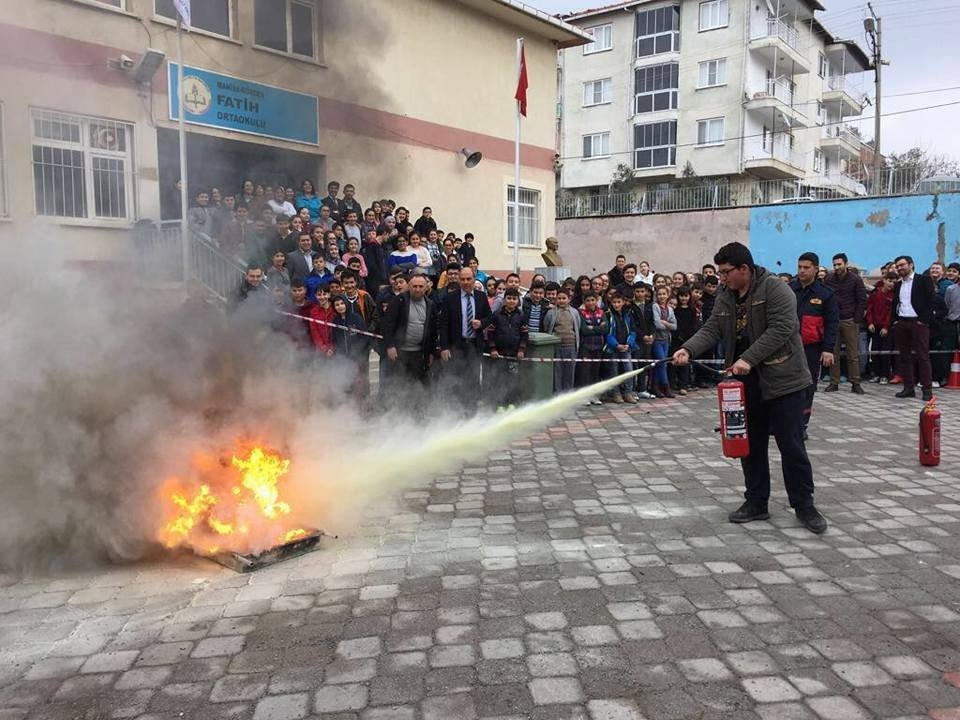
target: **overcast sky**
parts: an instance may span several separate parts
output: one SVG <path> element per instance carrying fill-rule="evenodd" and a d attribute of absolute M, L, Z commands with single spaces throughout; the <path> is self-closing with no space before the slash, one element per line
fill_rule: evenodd
<path fill-rule="evenodd" d="M 874 0 L 873 7 L 883 19 L 883 54 L 891 64 L 883 70 L 883 120 L 881 140 L 884 152 L 901 151 L 917 146 L 960 159 L 960 105 L 887 117 L 888 113 L 950 102 L 960 102 L 960 8 L 957 0 Z M 839 38 L 856 40 L 869 55 L 862 24 L 867 11 L 865 0 L 822 0 L 828 11 L 818 14 L 819 19 Z M 611 4 L 615 0 L 524 0 L 529 4 L 552 14 Z M 858 122 L 864 138 L 873 138 L 873 109 L 867 106 L 863 116 L 871 118 Z M 871 72 L 861 75 L 864 91 L 872 98 L 874 94 L 873 76 Z M 902 96 L 901 94 L 955 87 L 949 91 Z"/>

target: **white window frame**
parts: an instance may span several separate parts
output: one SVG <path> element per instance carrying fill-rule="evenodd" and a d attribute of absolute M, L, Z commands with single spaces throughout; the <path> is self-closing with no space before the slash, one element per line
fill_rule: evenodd
<path fill-rule="evenodd" d="M 704 119 L 697 122 L 697 147 L 705 147 L 720 146 L 725 144 L 725 117 L 717 117 Z M 717 140 L 717 127 L 719 124 L 719 137 Z M 710 139 L 712 134 L 714 139 Z"/>
<path fill-rule="evenodd" d="M 813 155 L 813 172 L 817 174 L 822 174 L 824 169 L 824 163 L 823 165 L 824 155 L 820 148 L 814 148 Z"/>
<path fill-rule="evenodd" d="M 584 82 L 583 103 L 583 107 L 590 107 L 599 105 L 610 104 L 612 101 L 612 78 L 605 78 Z M 596 86 L 599 82 L 601 86 L 600 91 L 600 100 L 596 101 Z M 590 93 L 590 99 L 588 102 L 588 88 Z"/>
<path fill-rule="evenodd" d="M 0 101 L 0 217 L 9 217 L 9 211 L 7 191 L 6 159 L 5 146 L 4 104 Z"/>
<path fill-rule="evenodd" d="M 729 26 L 729 0 L 705 0 L 699 3 L 698 26 L 699 32 L 704 32 L 717 29 L 725 28 Z M 705 10 L 708 22 L 704 23 Z"/>
<path fill-rule="evenodd" d="M 593 41 L 583 46 L 583 55 L 589 55 L 612 50 L 613 46 L 613 23 L 606 23 L 600 25 L 592 26 L 584 29 L 585 32 L 595 38 Z M 598 39 L 597 32 L 602 31 L 601 39 L 606 39 L 606 43 L 604 46 L 598 45 Z"/>
<path fill-rule="evenodd" d="M 197 26 L 191 27 L 190 32 L 204 35 L 215 38 L 230 40 L 236 42 L 236 4 L 235 0 L 227 0 L 228 20 L 228 34 L 224 34 L 211 30 Z M 156 4 L 158 0 L 152 0 L 154 16 L 153 20 L 162 24 L 176 26 L 177 20 L 161 14 L 157 10 Z"/>
<path fill-rule="evenodd" d="M 135 174 L 134 123 L 101 117 L 30 107 L 30 139 L 34 209 L 36 216 L 68 222 L 131 223 L 136 216 L 135 187 Z M 36 174 L 38 169 L 32 155 L 35 147 L 42 147 L 83 153 L 83 169 L 85 215 L 41 213 L 37 201 Z M 122 186 L 125 215 L 96 215 L 96 189 L 94 163 L 96 159 L 119 160 L 124 163 Z M 113 127 L 123 127 L 126 135 L 126 149 L 122 151 L 92 147 L 90 139 L 91 125 L 102 125 L 104 130 Z M 36 135 L 36 120 L 80 124 L 79 141 L 50 139 Z"/>
<path fill-rule="evenodd" d="M 543 194 L 540 189 L 524 187 L 520 185 L 520 198 L 521 220 L 520 224 L 521 236 L 520 248 L 529 248 L 536 249 L 541 247 L 540 233 L 542 212 L 542 202 Z M 514 227 L 512 214 L 513 208 L 513 201 L 511 193 L 515 186 L 511 183 L 506 186 L 505 195 L 505 211 L 504 215 L 507 225 L 506 235 L 508 247 L 514 247 L 513 237 Z M 531 230 L 527 233 L 529 237 L 524 234 L 523 208 L 532 209 L 532 217 L 533 225 Z"/>
<path fill-rule="evenodd" d="M 286 50 L 281 50 L 257 43 L 256 38 L 257 29 L 255 21 L 257 0 L 254 0 L 254 42 L 253 46 L 257 49 L 280 54 L 299 59 L 316 60 L 318 56 L 318 45 L 319 39 L 317 30 L 319 9 L 316 0 L 285 0 L 286 16 Z M 313 53 L 309 55 L 300 54 L 293 51 L 293 26 L 292 9 L 294 5 L 308 7 L 312 14 L 312 21 L 311 25 Z"/>
<path fill-rule="evenodd" d="M 698 83 L 697 88 L 702 89 L 723 86 L 727 84 L 727 58 L 723 57 L 700 62 L 698 66 Z M 714 70 L 715 82 L 710 83 L 710 65 L 714 66 Z"/>
<path fill-rule="evenodd" d="M 827 56 L 822 52 L 818 52 L 818 74 L 820 78 L 825 79 L 828 77 L 829 71 L 829 62 Z"/>
<path fill-rule="evenodd" d="M 677 134 L 677 120 L 665 120 L 646 123 L 638 123 L 634 125 L 634 169 L 643 171 L 666 167 L 672 167 L 676 166 Z M 638 147 L 636 141 L 636 136 L 637 128 L 653 125 L 672 124 L 674 137 L 673 142 L 669 144 L 654 145 Z M 672 149 L 672 153 L 668 152 L 668 162 L 663 164 L 643 166 L 638 165 L 637 160 L 639 153 L 643 151 L 651 151 L 651 159 L 652 157 L 652 152 L 659 149 Z M 672 154 L 672 161 L 669 160 Z"/>
<path fill-rule="evenodd" d="M 605 158 L 610 156 L 610 138 L 611 134 L 608 130 L 604 132 L 587 134 L 583 135 L 583 146 L 584 150 L 583 155 L 583 159 L 591 159 Z M 591 151 L 587 154 L 586 150 L 588 143 Z M 599 143 L 599 152 L 597 147 Z"/>
<path fill-rule="evenodd" d="M 634 114 L 637 115 L 678 109 L 679 91 L 679 62 L 668 62 L 654 65 L 645 65 L 634 70 Z M 676 75 L 676 85 L 652 90 L 645 90 L 641 92 L 637 90 L 637 73 L 655 72 L 659 68 L 661 73 L 660 78 L 665 74 Z M 651 109 L 642 111 L 639 109 L 640 99 L 647 96 L 651 97 Z M 657 96 L 668 95 L 668 106 L 664 108 L 655 108 Z"/>

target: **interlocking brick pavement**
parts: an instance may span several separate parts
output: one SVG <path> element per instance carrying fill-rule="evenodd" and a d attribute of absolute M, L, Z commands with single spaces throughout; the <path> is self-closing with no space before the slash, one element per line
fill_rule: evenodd
<path fill-rule="evenodd" d="M 177 556 L 164 563 L 114 567 L 60 577 L 0 578 L 0 720 L 79 718 L 201 719 L 504 720 L 810 720 L 960 718 L 960 392 L 942 391 L 943 464 L 934 470 L 918 466 L 916 444 L 919 403 L 894 401 L 895 388 L 871 386 L 869 396 L 818 395 L 809 446 L 815 466 L 819 505 L 832 527 L 818 538 L 798 526 L 776 478 L 771 521 L 739 526 L 726 523 L 726 513 L 742 500 L 738 465 L 720 456 L 712 392 L 630 406 L 584 407 L 531 438 L 492 452 L 487 460 L 376 501 L 349 536 L 326 539 L 315 553 L 247 575 L 236 575 L 202 559 Z"/>

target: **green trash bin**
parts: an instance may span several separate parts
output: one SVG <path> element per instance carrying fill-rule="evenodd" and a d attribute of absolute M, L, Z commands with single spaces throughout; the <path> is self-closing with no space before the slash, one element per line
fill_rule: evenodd
<path fill-rule="evenodd" d="M 520 369 L 523 392 L 522 396 L 524 401 L 537 401 L 550 399 L 554 393 L 554 363 L 523 362 Z M 531 332 L 528 339 L 526 357 L 533 358 L 553 358 L 560 341 L 558 337 L 547 333 Z"/>

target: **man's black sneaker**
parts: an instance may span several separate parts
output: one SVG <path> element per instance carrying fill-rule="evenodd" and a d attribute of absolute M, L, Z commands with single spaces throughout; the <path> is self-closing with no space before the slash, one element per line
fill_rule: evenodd
<path fill-rule="evenodd" d="M 899 392 L 894 396 L 897 398 L 912 398 L 916 397 L 915 389 L 911 388 L 905 388 Z"/>
<path fill-rule="evenodd" d="M 852 393 L 860 395 L 866 395 L 860 383 L 855 383 L 857 384 L 852 384 L 851 391 Z"/>
<path fill-rule="evenodd" d="M 922 397 L 923 401 L 932 401 L 933 397 L 932 389 L 928 388 L 923 388 L 922 393 Z"/>
<path fill-rule="evenodd" d="M 831 382 L 824 391 L 825 392 L 835 392 L 839 390 L 839 385 Z"/>
<path fill-rule="evenodd" d="M 748 501 L 742 504 L 738 509 L 730 513 L 728 517 L 729 522 L 741 524 L 761 520 L 766 520 L 770 517 L 766 506 L 761 506 Z"/>
<path fill-rule="evenodd" d="M 821 534 L 825 532 L 828 526 L 826 520 L 815 507 L 811 506 L 810 508 L 796 510 L 795 513 L 799 521 L 811 532 L 815 534 Z"/>

